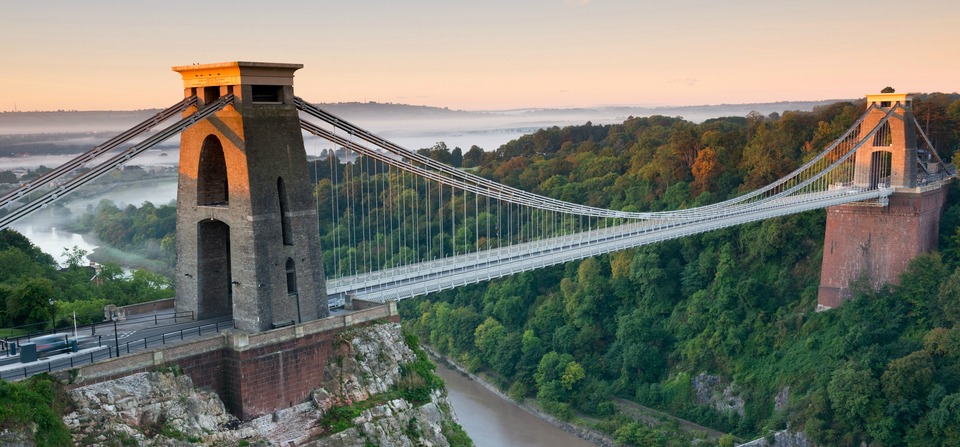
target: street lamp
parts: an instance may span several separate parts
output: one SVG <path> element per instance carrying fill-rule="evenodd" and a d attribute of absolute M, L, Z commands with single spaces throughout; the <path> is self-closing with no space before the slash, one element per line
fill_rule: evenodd
<path fill-rule="evenodd" d="M 49 298 L 49 303 L 51 311 L 51 325 L 52 331 L 51 333 L 55 332 L 55 303 L 53 298 Z"/>
<path fill-rule="evenodd" d="M 118 336 L 117 325 L 118 317 L 116 313 L 112 314 L 111 319 L 113 321 L 115 340 L 116 357 L 117 356 L 118 358 L 120 353 L 119 348 Z"/>

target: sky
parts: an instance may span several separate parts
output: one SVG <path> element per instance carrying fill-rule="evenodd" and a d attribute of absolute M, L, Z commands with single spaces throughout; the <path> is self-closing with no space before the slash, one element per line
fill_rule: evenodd
<path fill-rule="evenodd" d="M 791 0 L 382 0 L 318 1 L 206 0 L 145 2 L 95 0 L 77 1 L 4 1 L 0 24 L 0 110 L 123 110 L 167 107 L 182 98 L 182 81 L 172 66 L 242 60 L 304 64 L 295 79 L 295 93 L 311 102 L 377 101 L 475 110 L 622 105 L 690 105 L 858 98 L 889 85 L 901 92 L 956 92 L 960 86 L 960 2 L 953 0 Z"/>

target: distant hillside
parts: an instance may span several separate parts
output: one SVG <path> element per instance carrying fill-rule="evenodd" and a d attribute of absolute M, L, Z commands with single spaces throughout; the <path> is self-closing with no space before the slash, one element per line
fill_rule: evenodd
<path fill-rule="evenodd" d="M 163 109 L 145 109 L 130 111 L 51 111 L 29 112 L 0 112 L 0 135 L 25 134 L 77 133 L 125 130 L 157 113 Z M 446 117 L 456 117 L 465 118 L 483 116 L 480 112 L 456 111 L 445 108 L 413 105 L 351 102 L 347 103 L 317 104 L 334 114 L 352 117 L 402 118 L 415 119 Z"/>
<path fill-rule="evenodd" d="M 621 123 L 629 117 L 644 117 L 654 115 L 680 117 L 693 122 L 702 122 L 708 119 L 729 116 L 743 117 L 754 111 L 766 116 L 787 111 L 812 111 L 815 107 L 837 102 L 833 100 L 815 101 L 710 105 L 674 107 L 628 106 L 608 106 L 573 108 L 522 109 L 491 111 L 469 111 L 419 105 L 368 102 L 322 103 L 317 105 L 334 114 L 401 144 L 411 147 L 428 147 L 439 141 L 455 146 L 469 147 L 473 145 L 492 150 L 506 142 L 536 131 L 556 126 Z M 155 115 L 161 109 L 146 109 L 133 111 L 80 111 L 12 112 L 0 113 L 0 157 L 25 155 L 61 155 L 81 152 Z M 176 145 L 175 140 L 168 144 Z"/>
<path fill-rule="evenodd" d="M 714 105 L 676 106 L 602 106 L 587 108 L 522 109 L 517 110 L 490 112 L 497 114 L 510 114 L 531 117 L 583 117 L 591 114 L 599 116 L 614 116 L 619 118 L 616 122 L 622 121 L 628 117 L 640 117 L 658 115 L 673 117 L 681 117 L 692 122 L 701 122 L 707 119 L 732 116 L 742 117 L 754 111 L 766 116 L 773 112 L 782 113 L 786 111 L 812 111 L 815 107 L 822 106 L 844 101 L 857 101 L 846 99 L 832 99 L 816 101 L 785 101 L 769 103 L 726 104 Z"/>
<path fill-rule="evenodd" d="M 317 105 L 333 114 L 348 117 L 365 117 L 397 119 L 398 118 L 415 119 L 439 117 L 448 118 L 466 118 L 482 116 L 483 112 L 459 110 L 454 110 L 444 107 L 387 103 L 367 102 L 343 102 L 341 103 L 318 103 Z"/>
<path fill-rule="evenodd" d="M 460 118 L 465 119 L 498 116 L 522 116 L 526 118 L 565 117 L 586 117 L 597 115 L 595 121 L 608 116 L 646 116 L 653 115 L 680 116 L 693 121 L 722 116 L 744 116 L 753 110 L 765 115 L 774 112 L 780 113 L 786 110 L 811 110 L 817 106 L 832 103 L 839 100 L 824 100 L 745 104 L 729 104 L 675 107 L 623 106 L 601 106 L 597 107 L 528 109 L 493 111 L 469 111 L 420 105 L 367 102 L 319 103 L 319 106 L 335 114 L 356 119 L 408 120 L 447 118 Z M 52 111 L 30 112 L 0 112 L 0 135 L 19 134 L 81 133 L 125 130 L 159 112 L 162 109 L 145 109 L 130 111 Z"/>

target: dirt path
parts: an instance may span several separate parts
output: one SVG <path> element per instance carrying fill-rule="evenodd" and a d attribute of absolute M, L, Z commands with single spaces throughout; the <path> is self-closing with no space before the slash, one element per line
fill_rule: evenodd
<path fill-rule="evenodd" d="M 690 421 L 673 416 L 664 412 L 647 407 L 633 402 L 618 398 L 612 398 L 619 411 L 642 420 L 645 420 L 649 422 L 658 423 L 664 420 L 673 421 L 677 422 L 683 429 L 691 433 L 700 433 L 704 434 L 709 438 L 716 440 L 725 434 L 725 433 L 706 427 L 697 424 Z"/>

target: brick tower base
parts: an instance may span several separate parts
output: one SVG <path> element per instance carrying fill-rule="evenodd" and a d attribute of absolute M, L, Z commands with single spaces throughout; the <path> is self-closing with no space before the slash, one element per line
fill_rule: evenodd
<path fill-rule="evenodd" d="M 946 183 L 918 188 L 912 188 L 889 196 L 889 206 L 872 206 L 861 204 L 847 204 L 828 208 L 820 287 L 818 293 L 818 311 L 837 307 L 845 300 L 851 297 L 850 282 L 864 274 L 874 289 L 878 289 L 885 284 L 897 284 L 900 275 L 915 256 L 937 248 L 940 216 L 946 199 L 947 189 Z"/>

